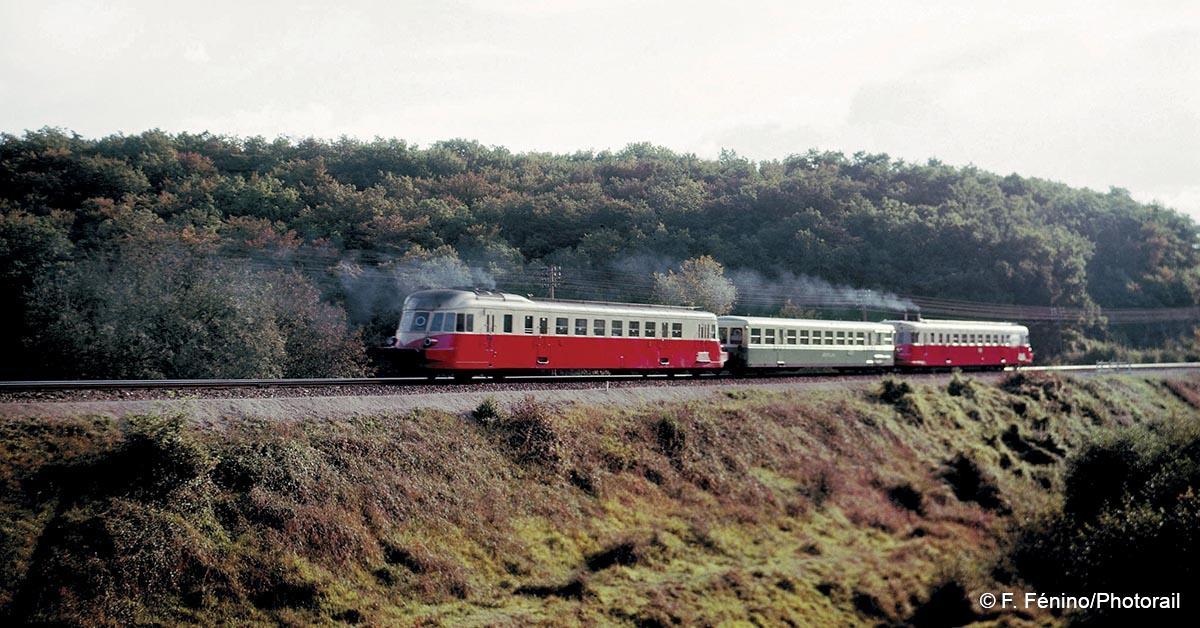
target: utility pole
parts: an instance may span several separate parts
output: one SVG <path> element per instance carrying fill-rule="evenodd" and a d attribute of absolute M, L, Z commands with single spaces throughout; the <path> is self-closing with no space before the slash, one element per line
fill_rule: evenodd
<path fill-rule="evenodd" d="M 549 298 L 554 299 L 557 285 L 562 277 L 561 268 L 556 265 L 552 265 L 547 268 L 547 278 Z"/>

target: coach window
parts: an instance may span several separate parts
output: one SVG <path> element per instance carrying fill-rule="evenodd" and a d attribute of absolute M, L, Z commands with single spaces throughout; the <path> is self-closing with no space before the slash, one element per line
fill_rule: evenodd
<path fill-rule="evenodd" d="M 568 318 L 564 317 L 557 317 L 555 321 L 555 333 L 558 335 L 566 335 L 569 333 Z"/>
<path fill-rule="evenodd" d="M 789 329 L 790 330 L 786 330 L 786 344 L 793 345 L 797 345 L 797 331 Z"/>
<path fill-rule="evenodd" d="M 458 313 L 456 321 L 456 331 L 461 332 L 466 331 L 466 315 L 463 313 Z"/>
<path fill-rule="evenodd" d="M 474 314 L 466 314 L 466 331 L 470 332 L 474 331 Z"/>
<path fill-rule="evenodd" d="M 503 317 L 503 333 L 512 333 L 513 329 L 513 316 L 510 314 L 504 314 Z"/>
<path fill-rule="evenodd" d="M 682 323 L 671 323 L 671 338 L 682 338 L 683 335 L 682 330 Z"/>
<path fill-rule="evenodd" d="M 593 335 L 600 336 L 606 335 L 606 321 L 601 319 L 593 319 Z"/>
<path fill-rule="evenodd" d="M 524 333 L 529 334 L 534 333 L 534 316 L 525 316 L 524 325 Z"/>
<path fill-rule="evenodd" d="M 720 344 L 725 345 L 729 344 L 728 341 L 728 333 L 729 329 L 721 326 L 718 330 L 719 336 L 719 340 Z"/>
<path fill-rule="evenodd" d="M 636 337 L 640 336 L 640 321 L 629 321 L 628 328 L 628 335 L 631 337 Z"/>
<path fill-rule="evenodd" d="M 548 334 L 548 317 L 539 317 L 539 323 L 538 327 L 539 331 L 539 334 L 545 335 Z"/>
<path fill-rule="evenodd" d="M 730 330 L 730 344 L 740 346 L 743 340 L 743 328 L 737 327 Z"/>
<path fill-rule="evenodd" d="M 623 335 L 623 321 L 617 320 L 611 321 L 611 335 L 615 337 Z"/>
<path fill-rule="evenodd" d="M 587 319 L 577 318 L 574 322 L 574 335 L 587 335 Z"/>
<path fill-rule="evenodd" d="M 430 326 L 430 331 L 440 331 L 442 325 L 443 319 L 445 315 L 440 312 L 434 314 L 431 321 Z"/>
<path fill-rule="evenodd" d="M 765 329 L 765 344 L 772 345 L 776 344 L 776 329 Z"/>
<path fill-rule="evenodd" d="M 750 328 L 750 344 L 753 345 L 762 344 L 762 332 L 761 328 Z"/>
<path fill-rule="evenodd" d="M 846 344 L 845 341 L 845 332 L 839 330 L 836 334 L 836 344 L 839 346 Z"/>
<path fill-rule="evenodd" d="M 645 337 L 655 337 L 656 326 L 655 322 L 651 321 L 645 321 Z"/>

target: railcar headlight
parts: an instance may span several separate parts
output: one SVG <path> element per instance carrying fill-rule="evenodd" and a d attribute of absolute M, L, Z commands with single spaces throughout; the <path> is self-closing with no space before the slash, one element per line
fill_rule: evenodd
<path fill-rule="evenodd" d="M 437 344 L 438 340 L 435 338 L 426 338 L 423 343 L 423 346 L 430 347 Z"/>

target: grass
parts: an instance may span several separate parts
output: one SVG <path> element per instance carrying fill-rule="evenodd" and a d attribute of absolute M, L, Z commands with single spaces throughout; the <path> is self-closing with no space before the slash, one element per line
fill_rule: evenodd
<path fill-rule="evenodd" d="M 977 618 L 970 591 L 998 586 L 997 558 L 1015 524 L 1062 505 L 1064 462 L 1098 432 L 1197 417 L 1200 387 L 1195 380 L 1158 381 L 1126 377 L 1080 380 L 1018 374 L 994 386 L 959 375 L 945 388 L 885 380 L 876 391 L 768 393 L 749 388 L 699 401 L 644 407 L 551 406 L 529 399 L 505 408 L 490 399 L 466 417 L 434 411 L 342 421 L 239 422 L 223 429 L 201 428 L 180 417 L 137 417 L 127 421 L 8 419 L 0 423 L 0 617 L 12 623 L 558 624 L 569 623 L 947 624 Z"/>

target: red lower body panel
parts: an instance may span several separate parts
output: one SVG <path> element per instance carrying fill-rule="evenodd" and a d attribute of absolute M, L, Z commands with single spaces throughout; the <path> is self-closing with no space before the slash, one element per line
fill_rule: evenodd
<path fill-rule="evenodd" d="M 896 346 L 896 355 L 895 364 L 899 366 L 922 367 L 978 367 L 1032 364 L 1033 354 L 1029 346 L 1014 347 L 1010 346 L 966 346 L 901 344 Z"/>
<path fill-rule="evenodd" d="M 424 367 L 435 370 L 467 370 L 474 371 L 497 370 L 678 370 L 721 369 L 723 355 L 717 340 L 698 340 L 609 337 L 464 334 L 445 334 L 431 336 L 437 342 L 424 349 Z"/>

